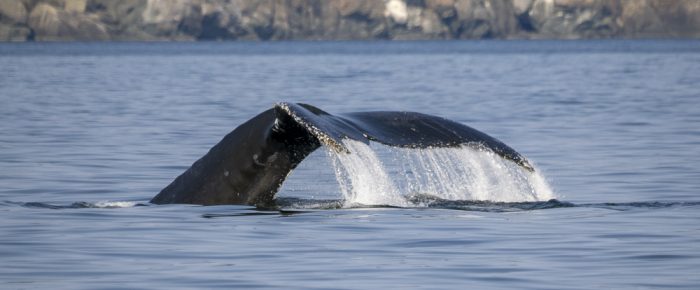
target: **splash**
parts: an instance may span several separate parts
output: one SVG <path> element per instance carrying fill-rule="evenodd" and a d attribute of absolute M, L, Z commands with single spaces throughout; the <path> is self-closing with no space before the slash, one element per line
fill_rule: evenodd
<path fill-rule="evenodd" d="M 411 197 L 417 195 L 430 196 L 446 200 L 472 200 L 502 202 L 528 202 L 545 201 L 555 198 L 554 194 L 544 177 L 538 171 L 530 172 L 486 149 L 477 149 L 466 146 L 454 148 L 405 149 L 378 145 L 374 147 L 352 140 L 344 140 L 344 145 L 350 150 L 351 154 L 339 153 L 328 150 L 341 191 L 348 206 L 359 204 L 367 205 L 416 206 Z"/>
<path fill-rule="evenodd" d="M 329 151 L 333 161 L 333 165 L 341 191 L 344 196 L 347 203 L 353 204 L 407 206 L 408 204 L 401 194 L 397 187 L 374 150 L 369 146 L 357 141 L 344 139 L 343 143 L 347 147 L 351 153 L 337 153 Z"/>

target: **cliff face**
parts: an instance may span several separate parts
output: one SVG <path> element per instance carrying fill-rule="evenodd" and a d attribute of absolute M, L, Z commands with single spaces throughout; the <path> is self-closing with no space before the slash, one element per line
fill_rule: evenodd
<path fill-rule="evenodd" d="M 634 38 L 657 37 L 700 37 L 700 1 L 696 0 L 0 0 L 0 41 L 105 40 L 267 40 L 294 39 L 461 39 L 484 38 L 600 38 L 623 37 Z"/>

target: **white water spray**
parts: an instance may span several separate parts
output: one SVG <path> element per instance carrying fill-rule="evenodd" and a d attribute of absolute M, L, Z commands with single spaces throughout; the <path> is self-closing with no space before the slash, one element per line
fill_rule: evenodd
<path fill-rule="evenodd" d="M 329 151 L 341 191 L 347 204 L 410 206 L 406 197 L 416 194 L 424 194 L 443 199 L 456 200 L 478 200 L 504 202 L 545 201 L 554 198 L 554 194 L 545 179 L 538 171 L 530 172 L 488 150 L 475 149 L 467 146 L 450 148 L 407 149 L 379 146 L 375 149 L 363 143 L 351 140 L 343 140 L 344 144 L 352 153 L 336 153 Z"/>
<path fill-rule="evenodd" d="M 347 203 L 351 204 L 356 203 L 367 205 L 385 205 L 406 206 L 407 202 L 402 196 L 390 177 L 383 164 L 373 149 L 361 142 L 349 140 L 344 140 L 343 143 L 350 151 L 350 153 L 330 153 L 333 158 L 333 164 L 339 185 Z"/>

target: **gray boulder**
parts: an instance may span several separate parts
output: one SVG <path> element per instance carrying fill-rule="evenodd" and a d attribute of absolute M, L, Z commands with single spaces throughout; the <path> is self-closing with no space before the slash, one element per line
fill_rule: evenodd
<path fill-rule="evenodd" d="M 109 40 L 109 35 L 105 27 L 95 15 L 88 15 L 73 11 L 60 10 L 57 8 L 48 4 L 41 3 L 36 6 L 30 14 L 28 23 L 34 33 L 34 40 L 47 41 L 80 40 Z"/>
<path fill-rule="evenodd" d="M 629 1 L 622 1 L 622 14 L 620 17 L 619 22 L 622 27 L 622 35 L 629 37 L 643 38 L 650 37 L 687 37 L 696 38 L 700 37 L 700 1 L 694 0 L 677 0 L 673 1 L 655 0 L 641 0 Z"/>
<path fill-rule="evenodd" d="M 25 5 L 22 1 L 8 0 L 0 1 L 0 23 L 11 24 L 25 24 L 27 20 L 28 13 Z"/>

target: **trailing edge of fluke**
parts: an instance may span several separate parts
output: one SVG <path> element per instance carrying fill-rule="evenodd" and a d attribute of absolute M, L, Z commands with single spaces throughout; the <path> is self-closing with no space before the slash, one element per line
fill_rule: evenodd
<path fill-rule="evenodd" d="M 439 117 L 415 112 L 379 111 L 346 113 L 341 115 L 332 115 L 316 107 L 307 104 L 279 103 L 242 124 L 227 135 L 206 154 L 151 200 L 154 204 L 178 203 L 207 205 L 228 204 L 244 204 L 265 207 L 273 204 L 274 196 L 289 173 L 307 156 L 322 145 L 328 146 L 337 152 L 353 154 L 343 144 L 342 139 L 350 139 L 366 143 L 372 141 L 390 146 L 406 148 L 427 148 L 468 146 L 489 150 L 506 159 L 514 162 L 528 171 L 535 171 L 527 159 L 511 148 L 493 137 L 465 125 Z"/>

